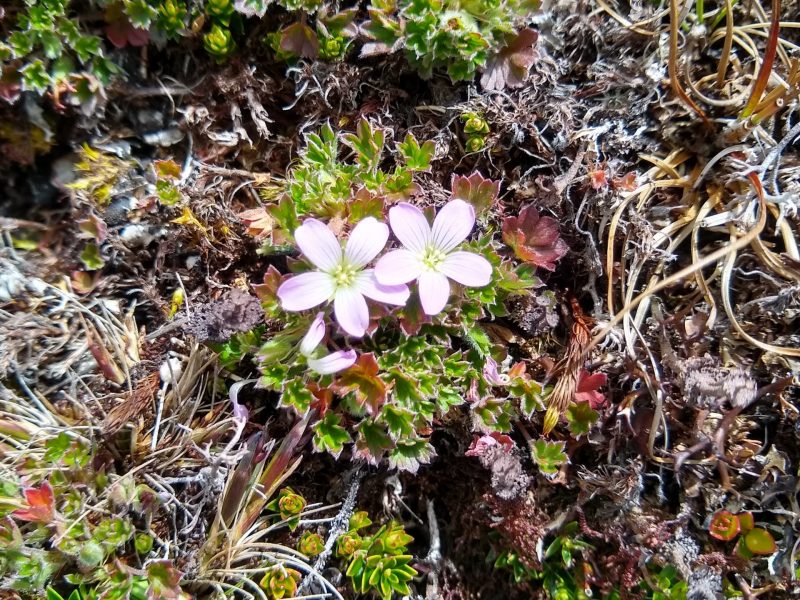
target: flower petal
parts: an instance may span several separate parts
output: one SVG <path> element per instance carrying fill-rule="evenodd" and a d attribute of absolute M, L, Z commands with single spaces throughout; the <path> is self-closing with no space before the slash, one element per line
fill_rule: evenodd
<path fill-rule="evenodd" d="M 419 278 L 419 289 L 420 299 L 424 312 L 428 315 L 435 315 L 441 312 L 446 305 L 450 294 L 450 285 L 446 276 L 440 273 L 434 272 L 423 272 Z"/>
<path fill-rule="evenodd" d="M 304 221 L 302 225 L 295 230 L 294 235 L 297 244 L 304 255 L 318 268 L 324 271 L 329 271 L 341 262 L 343 257 L 341 246 L 333 232 L 323 222 L 310 218 Z"/>
<path fill-rule="evenodd" d="M 418 278 L 423 271 L 423 266 L 417 255 L 410 251 L 405 249 L 394 250 L 386 254 L 379 259 L 374 270 L 377 281 L 383 285 L 397 285 L 406 283 Z"/>
<path fill-rule="evenodd" d="M 492 271 L 492 267 L 488 260 L 482 256 L 471 252 L 461 251 L 457 251 L 447 255 L 439 270 L 448 277 L 468 287 L 481 287 L 487 285 L 491 281 Z"/>
<path fill-rule="evenodd" d="M 303 355 L 308 356 L 313 352 L 322 341 L 325 335 L 326 331 L 323 312 L 319 312 L 316 316 L 309 329 L 303 338 L 300 345 L 300 351 Z"/>
<path fill-rule="evenodd" d="M 406 284 L 394 285 L 384 285 L 378 282 L 372 269 L 366 269 L 357 276 L 356 285 L 359 291 L 366 297 L 379 302 L 399 306 L 404 306 L 410 296 L 410 292 Z"/>
<path fill-rule="evenodd" d="M 356 361 L 357 356 L 355 351 L 351 349 L 334 352 L 319 359 L 308 358 L 307 361 L 309 367 L 316 372 L 323 375 L 332 374 L 346 369 L 353 365 Z"/>
<path fill-rule="evenodd" d="M 334 292 L 334 282 L 330 276 L 321 272 L 315 271 L 295 275 L 282 284 L 277 291 L 277 295 L 280 300 L 283 309 L 289 311 L 299 311 L 308 309 L 318 305 L 330 299 Z"/>
<path fill-rule="evenodd" d="M 359 268 L 365 266 L 377 256 L 385 246 L 389 236 L 389 227 L 373 217 L 368 217 L 360 220 L 351 233 L 345 247 L 345 256 L 352 265 Z"/>
<path fill-rule="evenodd" d="M 344 288 L 336 291 L 334 302 L 334 311 L 337 321 L 342 329 L 347 333 L 354 337 L 363 337 L 369 324 L 369 313 L 365 298 L 357 288 Z"/>
<path fill-rule="evenodd" d="M 509 384 L 509 379 L 508 375 L 502 374 L 499 373 L 497 362 L 489 356 L 486 361 L 483 368 L 483 376 L 485 381 L 492 386 L 505 386 Z"/>
<path fill-rule="evenodd" d="M 461 199 L 456 199 L 449 202 L 440 210 L 435 218 L 432 230 L 433 242 L 438 249 L 444 252 L 448 252 L 453 249 L 465 239 L 473 229 L 475 222 L 475 210 L 471 205 Z"/>
<path fill-rule="evenodd" d="M 402 202 L 389 209 L 389 221 L 394 234 L 406 248 L 416 253 L 422 253 L 432 238 L 430 225 L 420 209 L 408 203 Z"/>

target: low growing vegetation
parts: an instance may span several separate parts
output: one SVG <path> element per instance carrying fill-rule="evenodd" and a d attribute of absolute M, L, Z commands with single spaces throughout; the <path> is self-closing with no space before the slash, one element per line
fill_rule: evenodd
<path fill-rule="evenodd" d="M 800 45 L 797 0 L 698 2 L 428 0 L 13 0 L 0 7 L 0 534 L 0 597 L 20 600 L 359 599 L 644 599 L 794 598 L 800 594 L 800 509 L 798 505 L 800 254 L 798 248 Z"/>

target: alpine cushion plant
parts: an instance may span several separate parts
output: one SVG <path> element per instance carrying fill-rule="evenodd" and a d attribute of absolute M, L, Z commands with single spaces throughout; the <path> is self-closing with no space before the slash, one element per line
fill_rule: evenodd
<path fill-rule="evenodd" d="M 344 249 L 333 233 L 324 223 L 312 218 L 305 221 L 294 233 L 296 242 L 302 252 L 319 270 L 299 274 L 294 276 L 280 286 L 277 294 L 285 311 L 302 311 L 332 300 L 336 319 L 342 329 L 352 337 L 363 337 L 369 324 L 369 310 L 365 298 L 402 307 L 410 297 L 407 285 L 389 285 L 378 283 L 372 269 L 363 268 L 376 257 L 385 246 L 389 235 L 388 227 L 373 217 L 367 217 L 359 222 L 353 229 Z"/>
<path fill-rule="evenodd" d="M 259 386 L 279 394 L 278 407 L 294 411 L 298 418 L 315 411 L 310 427 L 314 451 L 344 457 L 413 473 L 437 456 L 431 437 L 438 423 L 453 411 L 463 411 L 478 434 L 509 434 L 516 420 L 533 418 L 535 412 L 544 410 L 545 389 L 526 372 L 526 363 L 506 354 L 495 342 L 485 321 L 508 317 L 510 303 L 532 297 L 532 290 L 545 286 L 535 274 L 536 263 L 519 257 L 490 225 L 501 184 L 476 173 L 452 178 L 449 200 L 436 212 L 424 207 L 437 192 L 427 195 L 414 174 L 425 170 L 433 155 L 432 143 L 418 144 L 409 133 L 395 151 L 396 166 L 381 170 L 385 130 L 361 120 L 354 134 L 336 134 L 328 124 L 309 138 L 299 166 L 288 173 L 284 196 L 268 199 L 270 239 L 261 249 L 266 255 L 285 248 L 289 240 L 305 263 L 292 263 L 286 276 L 271 265 L 256 290 L 266 317 L 265 333 L 256 357 L 260 373 Z M 339 159 L 338 141 L 351 147 L 346 161 Z M 486 225 L 476 234 L 476 218 L 482 214 Z M 329 318 L 339 324 L 325 330 Z M 581 425 L 588 419 L 580 413 Z"/>
<path fill-rule="evenodd" d="M 393 232 L 403 245 L 403 249 L 393 250 L 381 258 L 376 265 L 375 276 L 381 285 L 398 286 L 417 279 L 421 305 L 426 315 L 436 315 L 444 309 L 450 296 L 450 279 L 469 287 L 484 287 L 491 281 L 492 267 L 487 259 L 475 253 L 455 250 L 468 236 L 475 224 L 475 209 L 463 200 L 453 199 L 438 212 L 432 228 L 420 209 L 404 201 L 389 210 L 389 219 Z"/>

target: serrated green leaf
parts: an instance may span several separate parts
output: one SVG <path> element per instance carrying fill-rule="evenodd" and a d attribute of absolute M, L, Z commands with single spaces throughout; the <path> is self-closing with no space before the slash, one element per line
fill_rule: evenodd
<path fill-rule="evenodd" d="M 165 206 L 173 206 L 181 200 L 181 194 L 178 188 L 171 182 L 163 180 L 158 180 L 156 183 L 156 194 L 161 204 Z"/>
<path fill-rule="evenodd" d="M 547 476 L 554 476 L 558 471 L 560 467 L 568 461 L 568 457 L 564 451 L 565 447 L 565 442 L 549 442 L 543 439 L 538 439 L 531 446 L 531 451 L 532 457 L 543 474 Z"/>
<path fill-rule="evenodd" d="M 100 248 L 95 244 L 91 243 L 86 245 L 80 255 L 80 260 L 88 270 L 96 270 L 100 269 L 104 266 L 105 262 L 100 253 Z"/>
<path fill-rule="evenodd" d="M 71 57 L 63 53 L 51 66 L 51 74 L 54 80 L 59 81 L 67 79 L 75 70 L 75 64 Z"/>
<path fill-rule="evenodd" d="M 588 433 L 591 428 L 597 421 L 599 417 L 599 413 L 591 408 L 589 402 L 577 402 L 569 406 L 566 412 L 566 416 L 571 434 L 576 438 Z"/>
<path fill-rule="evenodd" d="M 22 76 L 22 86 L 25 91 L 34 91 L 40 94 L 44 93 L 48 88 L 52 82 L 50 77 L 46 70 L 43 62 L 37 59 L 21 68 L 20 72 Z"/>
<path fill-rule="evenodd" d="M 125 0 L 125 12 L 133 26 L 142 29 L 149 29 L 152 22 L 158 15 L 158 11 L 152 7 L 144 0 Z"/>
<path fill-rule="evenodd" d="M 394 439 L 411 436 L 414 431 L 413 420 L 414 416 L 411 411 L 392 405 L 385 405 L 381 410 L 379 420 L 387 424 L 389 433 Z"/>
<path fill-rule="evenodd" d="M 101 54 L 101 40 L 99 37 L 90 35 L 82 35 L 72 42 L 72 47 L 81 62 L 85 63 L 94 56 L 97 56 Z"/>
<path fill-rule="evenodd" d="M 366 460 L 371 464 L 377 465 L 383 457 L 386 451 L 393 446 L 392 440 L 386 431 L 385 426 L 372 419 L 364 419 L 357 428 L 358 434 L 355 441 L 355 455 L 359 458 Z"/>
<path fill-rule="evenodd" d="M 343 449 L 345 444 L 350 442 L 351 438 L 347 431 L 341 425 L 341 419 L 335 412 L 328 412 L 323 419 L 313 426 L 314 433 L 313 444 L 315 451 L 320 452 L 328 452 L 337 458 Z"/>
<path fill-rule="evenodd" d="M 485 330 L 478 326 L 465 325 L 464 331 L 466 335 L 466 339 L 475 350 L 477 350 L 481 357 L 485 357 L 489 355 L 491 350 L 491 341 Z"/>
<path fill-rule="evenodd" d="M 58 35 L 51 31 L 44 31 L 39 34 L 39 40 L 42 45 L 45 56 L 50 59 L 56 59 L 61 55 L 63 47 L 61 40 Z"/>
<path fill-rule="evenodd" d="M 304 380 L 298 378 L 287 382 L 284 385 L 280 401 L 282 406 L 294 408 L 298 414 L 303 415 L 309 408 L 314 399 L 313 395 L 303 381 Z"/>
<path fill-rule="evenodd" d="M 70 436 L 64 432 L 60 432 L 56 437 L 48 439 L 45 445 L 45 449 L 44 460 L 49 463 L 55 463 L 59 461 L 70 447 L 72 442 Z"/>
<path fill-rule="evenodd" d="M 11 34 L 8 39 L 9 44 L 13 51 L 15 57 L 19 58 L 23 58 L 32 52 L 34 42 L 33 35 L 27 32 L 18 31 Z"/>
<path fill-rule="evenodd" d="M 419 438 L 398 440 L 396 447 L 389 454 L 388 458 L 390 468 L 413 473 L 417 472 L 421 464 L 428 464 L 432 458 L 436 456 L 435 450 L 426 439 Z"/>

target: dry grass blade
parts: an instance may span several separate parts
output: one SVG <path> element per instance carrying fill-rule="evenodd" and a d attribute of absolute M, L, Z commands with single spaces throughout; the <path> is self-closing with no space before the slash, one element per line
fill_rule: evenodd
<path fill-rule="evenodd" d="M 781 0 L 772 0 L 772 12 L 770 30 L 766 48 L 762 62 L 748 101 L 740 115 L 740 119 L 747 118 L 752 114 L 759 103 L 768 83 L 775 59 L 778 45 L 780 26 L 780 18 Z"/>
<path fill-rule="evenodd" d="M 152 405 L 159 388 L 160 377 L 158 372 L 153 372 L 138 382 L 133 389 L 123 395 L 123 401 L 108 412 L 102 426 L 104 434 L 111 435 L 117 432 L 127 423 L 137 417 L 141 416 L 145 409 Z"/>
<path fill-rule="evenodd" d="M 547 435 L 554 429 L 558 422 L 573 400 L 583 366 L 586 346 L 591 338 L 591 331 L 590 322 L 574 298 L 572 304 L 573 321 L 569 343 L 565 358 L 556 366 L 555 371 L 559 374 L 559 378 L 552 391 L 546 399 L 547 408 L 544 419 L 543 434 Z"/>
<path fill-rule="evenodd" d="M 678 72 L 678 36 L 680 24 L 680 19 L 678 7 L 678 0 L 670 0 L 669 11 L 670 18 L 669 35 L 669 51 L 668 70 L 671 87 L 676 96 L 700 118 L 708 129 L 713 129 L 713 125 L 704 112 L 686 93 L 679 81 Z"/>
<path fill-rule="evenodd" d="M 766 224 L 767 207 L 762 193 L 758 193 L 759 211 L 758 222 L 744 235 L 736 239 L 732 244 L 719 249 L 664 279 L 654 284 L 650 285 L 622 308 L 594 337 L 584 350 L 584 357 L 595 347 L 632 311 L 641 303 L 661 291 L 693 275 L 698 271 L 726 257 L 751 244 L 763 230 Z M 749 179 L 757 190 L 761 190 L 760 182 L 755 174 L 750 174 Z"/>

